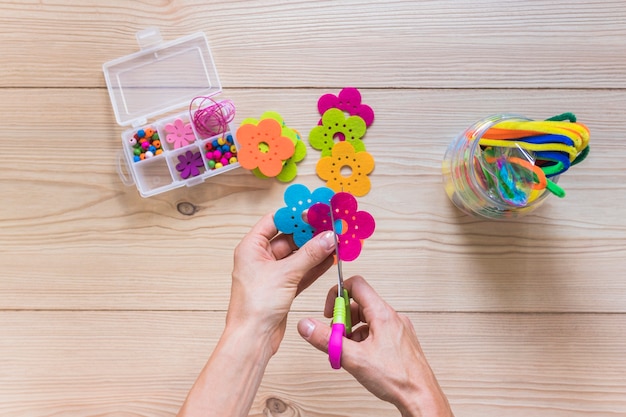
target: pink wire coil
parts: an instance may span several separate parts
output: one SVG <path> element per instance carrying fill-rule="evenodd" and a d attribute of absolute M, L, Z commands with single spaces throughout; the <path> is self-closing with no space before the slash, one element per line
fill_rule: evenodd
<path fill-rule="evenodd" d="M 210 137 L 222 134 L 229 131 L 228 123 L 232 122 L 235 116 L 235 107 L 233 102 L 229 100 L 216 101 L 209 97 L 199 96 L 192 99 L 190 103 L 189 110 L 190 118 L 197 133 L 204 138 Z M 201 100 L 196 111 L 192 112 L 193 103 L 197 100 Z"/>

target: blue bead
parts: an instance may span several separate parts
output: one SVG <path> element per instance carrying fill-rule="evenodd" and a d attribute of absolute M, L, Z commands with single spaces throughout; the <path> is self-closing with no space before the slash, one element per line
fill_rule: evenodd
<path fill-rule="evenodd" d="M 233 138 L 231 134 L 227 134 L 226 139 L 229 143 L 233 144 Z"/>
<path fill-rule="evenodd" d="M 145 131 L 142 129 L 141 129 L 137 131 L 137 134 L 139 138 L 141 138 L 145 137 Z"/>
<path fill-rule="evenodd" d="M 230 146 L 229 144 L 225 144 L 221 146 L 221 149 L 223 153 L 231 151 L 230 150 Z"/>
<path fill-rule="evenodd" d="M 138 162 L 140 161 L 140 157 L 138 155 L 134 155 L 134 162 Z"/>
<path fill-rule="evenodd" d="M 156 147 L 154 146 L 150 146 L 149 148 L 149 152 L 150 151 L 154 153 L 156 151 Z"/>
<path fill-rule="evenodd" d="M 218 144 L 218 140 L 216 139 L 212 141 L 212 145 L 214 149 L 219 149 L 217 148 L 221 145 Z"/>

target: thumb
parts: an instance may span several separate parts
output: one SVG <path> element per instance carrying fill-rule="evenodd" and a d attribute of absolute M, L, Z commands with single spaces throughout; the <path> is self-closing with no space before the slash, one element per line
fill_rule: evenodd
<path fill-rule="evenodd" d="M 314 347 L 323 352 L 327 353 L 331 329 L 328 325 L 314 319 L 306 318 L 299 321 L 297 326 L 299 334 Z"/>
<path fill-rule="evenodd" d="M 290 270 L 298 273 L 299 276 L 302 276 L 321 263 L 335 250 L 335 239 L 334 232 L 328 231 L 317 236 L 310 240 L 297 251 L 295 253 L 284 260 Z"/>

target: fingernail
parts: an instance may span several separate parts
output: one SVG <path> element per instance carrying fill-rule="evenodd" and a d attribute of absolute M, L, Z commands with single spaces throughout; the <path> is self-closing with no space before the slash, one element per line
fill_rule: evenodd
<path fill-rule="evenodd" d="M 335 239 L 334 232 L 330 231 L 326 231 L 322 236 L 320 240 L 320 243 L 323 248 L 328 251 L 334 248 L 335 246 Z"/>
<path fill-rule="evenodd" d="M 301 335 L 305 338 L 309 338 L 313 332 L 315 328 L 315 324 L 312 320 L 308 319 L 302 319 L 299 323 L 299 328 Z"/>

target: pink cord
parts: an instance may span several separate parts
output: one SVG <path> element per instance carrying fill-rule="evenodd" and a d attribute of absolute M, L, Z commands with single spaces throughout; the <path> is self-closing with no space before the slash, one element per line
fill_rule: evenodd
<path fill-rule="evenodd" d="M 223 100 L 218 102 L 209 97 L 199 96 L 193 99 L 190 103 L 189 110 L 190 118 L 196 131 L 201 137 L 206 138 L 211 137 L 228 132 L 229 130 L 228 124 L 234 119 L 235 113 L 235 108 L 234 103 L 230 100 Z M 193 103 L 198 99 L 202 100 L 198 106 L 198 109 L 192 114 Z M 207 102 L 212 103 L 204 108 Z"/>

